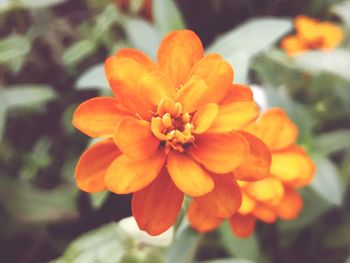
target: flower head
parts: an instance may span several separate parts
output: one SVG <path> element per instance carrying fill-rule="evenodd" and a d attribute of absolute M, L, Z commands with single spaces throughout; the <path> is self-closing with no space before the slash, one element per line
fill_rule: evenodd
<path fill-rule="evenodd" d="M 187 30 L 171 32 L 161 43 L 158 53 L 158 63 L 153 62 L 148 56 L 134 49 L 123 49 L 105 61 L 106 75 L 115 97 L 102 97 L 90 99 L 79 106 L 74 115 L 73 124 L 82 132 L 92 137 L 104 137 L 102 141 L 92 146 L 83 154 L 78 163 L 75 174 L 78 186 L 83 190 L 89 192 L 108 190 L 117 194 L 133 193 L 132 206 L 133 214 L 140 228 L 153 235 L 162 233 L 174 223 L 182 204 L 184 193 L 199 199 L 208 206 L 215 207 L 219 215 L 231 215 L 239 208 L 241 201 L 240 189 L 232 173 L 237 167 L 249 165 L 245 158 L 250 155 L 253 162 L 256 158 L 269 166 L 270 153 L 268 151 L 255 153 L 252 146 L 258 143 L 263 144 L 258 138 L 239 131 L 254 121 L 260 113 L 253 99 L 250 89 L 244 86 L 232 84 L 233 78 L 233 68 L 217 54 L 204 55 L 202 43 L 194 32 Z M 265 171 L 259 171 L 250 181 L 266 176 Z"/>
<path fill-rule="evenodd" d="M 294 22 L 296 31 L 295 35 L 288 36 L 283 39 L 281 43 L 281 47 L 290 55 L 293 55 L 310 50 L 327 50 L 332 49 L 338 46 L 343 39 L 343 32 L 341 28 L 337 25 L 333 23 L 329 22 L 320 22 L 317 20 L 309 17 L 303 16 L 296 17 Z"/>
<path fill-rule="evenodd" d="M 258 119 L 256 123 L 246 128 L 248 132 L 262 139 L 269 148 L 272 154 L 271 168 L 268 176 L 258 181 L 252 182 L 238 180 L 238 183 L 242 190 L 242 203 L 237 213 L 229 217 L 230 224 L 235 234 L 240 237 L 247 237 L 254 231 L 255 221 L 258 219 L 266 223 L 272 223 L 278 218 L 289 220 L 296 218 L 301 211 L 303 206 L 303 201 L 296 189 L 307 185 L 311 182 L 315 172 L 315 166 L 304 150 L 295 144 L 297 133 L 297 128 L 287 116 L 284 111 L 278 108 L 275 108 L 268 111 Z M 202 204 L 193 199 L 188 212 L 188 217 L 192 226 L 198 230 L 203 232 L 211 230 L 217 227 L 226 217 L 218 217 L 211 211 L 200 205 Z M 240 166 L 234 173 L 238 179 L 241 175 L 242 171 L 252 173 Z"/>

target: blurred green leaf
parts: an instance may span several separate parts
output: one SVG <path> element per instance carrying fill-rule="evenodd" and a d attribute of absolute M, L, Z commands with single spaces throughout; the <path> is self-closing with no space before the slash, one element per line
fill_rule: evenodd
<path fill-rule="evenodd" d="M 240 239 L 233 234 L 230 225 L 226 219 L 223 224 L 220 225 L 219 232 L 220 236 L 223 245 L 230 254 L 235 257 L 250 260 L 254 262 L 259 260 L 260 254 L 259 245 L 255 235 L 253 235 L 248 238 L 244 239 Z"/>
<path fill-rule="evenodd" d="M 345 223 L 335 226 L 330 227 L 328 233 L 325 237 L 323 242 L 326 247 L 329 248 L 336 248 L 345 247 L 349 248 L 350 246 L 350 224 L 349 222 L 345 222 Z"/>
<path fill-rule="evenodd" d="M 12 216 L 16 220 L 23 223 L 34 223 L 39 224 L 58 221 L 67 218 L 71 218 L 76 216 L 76 211 L 74 202 L 75 200 L 75 191 L 66 187 L 60 188 L 53 190 L 44 190 L 32 187 L 31 185 L 22 181 L 15 180 L 4 177 L 0 177 L 0 198 L 1 202 L 6 208 L 6 209 Z"/>
<path fill-rule="evenodd" d="M 247 78 L 248 68 L 251 57 L 267 49 L 277 42 L 280 38 L 292 29 L 292 24 L 290 20 L 277 18 L 256 18 L 244 23 L 216 39 L 212 45 L 207 50 L 208 53 L 219 53 L 227 60 L 231 63 L 235 70 L 235 82 L 247 83 Z"/>
<path fill-rule="evenodd" d="M 145 247 L 147 248 L 139 249 L 132 249 L 126 252 L 118 263 L 163 263 L 164 261 L 162 256 L 158 251 L 153 248 Z"/>
<path fill-rule="evenodd" d="M 17 35 L 18 34 L 13 34 L 9 36 L 0 40 L 0 64 L 8 64 L 12 71 L 17 72 L 21 67 L 23 63 L 31 48 L 31 45 L 30 40 L 23 36 Z"/>
<path fill-rule="evenodd" d="M 161 35 L 154 26 L 153 26 L 148 22 L 141 19 L 132 18 L 130 17 L 126 17 L 124 23 L 127 36 L 132 46 L 145 52 L 154 59 L 156 58 L 157 50 L 159 45 L 161 41 Z"/>
<path fill-rule="evenodd" d="M 47 8 L 55 5 L 60 4 L 68 0 L 34 0 L 36 1 L 30 0 L 17 0 L 20 6 L 27 8 Z"/>
<path fill-rule="evenodd" d="M 162 33 L 164 35 L 174 30 L 184 29 L 186 27 L 182 17 L 181 13 L 173 0 L 153 0 L 152 2 L 153 14 L 155 23 L 158 27 Z"/>
<path fill-rule="evenodd" d="M 6 87 L 3 91 L 3 94 L 5 98 L 6 105 L 6 109 L 10 111 L 20 109 L 33 109 L 38 108 L 42 106 L 46 103 L 54 99 L 58 96 L 54 89 L 50 86 L 46 85 L 26 84 L 17 84 L 19 85 L 14 85 Z"/>
<path fill-rule="evenodd" d="M 343 149 L 348 148 L 350 147 L 350 130 L 346 130 L 344 129 L 342 130 L 337 130 L 321 134 L 314 139 L 313 146 L 313 151 L 319 154 L 326 155 L 328 155 L 336 152 Z"/>
<path fill-rule="evenodd" d="M 93 208 L 97 209 L 101 206 L 108 196 L 109 192 L 108 191 L 104 191 L 104 192 L 93 193 L 89 195 Z"/>
<path fill-rule="evenodd" d="M 331 12 L 332 12 L 339 16 L 348 27 L 350 28 L 350 1 L 345 1 L 335 5 L 331 8 Z"/>
<path fill-rule="evenodd" d="M 94 42 L 88 39 L 84 39 L 77 42 L 73 44 L 64 51 L 63 58 L 63 64 L 68 66 L 72 66 L 80 62 L 88 56 L 94 51 L 96 47 Z"/>
<path fill-rule="evenodd" d="M 81 74 L 75 84 L 76 88 L 80 90 L 87 89 L 92 89 L 96 88 L 109 89 L 109 84 L 105 76 L 104 64 L 101 63 L 93 66 L 88 69 Z"/>
<path fill-rule="evenodd" d="M 6 121 L 6 104 L 4 93 L 4 89 L 0 87 L 0 141 L 1 143 L 2 139 L 5 129 Z"/>
<path fill-rule="evenodd" d="M 304 70 L 311 73 L 316 74 L 324 72 L 328 72 L 336 75 L 350 81 L 350 76 L 349 72 L 350 66 L 350 52 L 344 49 L 336 49 L 334 50 L 325 52 L 323 51 L 312 51 L 303 53 L 295 57 L 295 61 L 297 66 L 298 66 Z"/>
<path fill-rule="evenodd" d="M 95 24 L 93 30 L 92 42 L 96 42 L 97 41 L 106 34 L 106 33 L 115 23 L 120 22 L 121 22 L 121 15 L 118 11 L 115 4 L 113 3 L 109 3 L 105 8 L 102 13 L 97 16 Z"/>
<path fill-rule="evenodd" d="M 166 255 L 166 262 L 169 263 L 177 262 L 178 263 L 192 263 L 196 251 L 200 241 L 201 235 L 196 232 L 187 224 L 187 226 L 181 229 L 179 228 L 175 237 L 175 239 L 169 248 Z"/>
<path fill-rule="evenodd" d="M 315 176 L 311 184 L 311 188 L 313 189 L 321 196 L 331 204 L 339 206 L 342 202 L 343 190 L 341 186 L 340 177 L 339 179 L 337 168 L 329 159 L 323 156 L 319 155 L 313 155 L 312 158 L 314 161 L 317 168 Z"/>
<path fill-rule="evenodd" d="M 60 258 L 51 262 L 60 263 L 93 263 L 97 262 L 112 263 L 119 262 L 126 250 L 131 247 L 132 241 L 119 227 L 116 223 L 110 223 L 112 224 L 105 225 L 84 234 L 73 241 L 68 247 Z"/>

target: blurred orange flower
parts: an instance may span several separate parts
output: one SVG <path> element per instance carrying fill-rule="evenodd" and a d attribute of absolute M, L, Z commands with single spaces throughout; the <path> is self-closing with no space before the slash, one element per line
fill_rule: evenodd
<path fill-rule="evenodd" d="M 281 47 L 290 55 L 293 55 L 310 50 L 324 50 L 333 49 L 338 46 L 343 39 L 343 31 L 340 26 L 330 22 L 321 22 L 315 19 L 309 17 L 303 16 L 296 17 L 294 22 L 296 31 L 295 35 L 288 36 L 283 39 L 281 43 Z"/>
<path fill-rule="evenodd" d="M 231 216 L 241 206 L 241 191 L 232 173 L 237 167 L 256 167 L 257 173 L 248 180 L 261 179 L 267 175 L 268 169 L 260 169 L 261 165 L 269 166 L 271 156 L 266 145 L 255 136 L 239 131 L 256 120 L 259 114 L 259 110 L 253 99 L 250 89 L 241 85 L 233 85 L 233 68 L 217 54 L 204 55 L 202 43 L 194 32 L 187 30 L 171 32 L 161 43 L 158 53 L 158 63 L 153 62 L 148 56 L 134 49 L 123 49 L 105 61 L 105 71 L 115 97 L 101 97 L 91 99 L 81 104 L 74 113 L 73 123 L 76 128 L 91 137 L 104 137 L 105 139 L 93 145 L 83 153 L 76 168 L 75 175 L 78 187 L 86 192 L 98 192 L 106 189 L 117 194 L 133 193 L 132 212 L 140 228 L 153 235 L 160 234 L 175 223 L 185 192 L 207 207 L 212 207 L 217 216 Z M 247 179 L 243 173 L 240 179 Z"/>
<path fill-rule="evenodd" d="M 301 195 L 294 189 L 308 185 L 311 182 L 315 172 L 315 166 L 304 150 L 295 144 L 297 133 L 297 128 L 287 116 L 284 111 L 278 108 L 275 108 L 268 111 L 254 124 L 246 128 L 249 133 L 253 134 L 262 139 L 269 148 L 272 153 L 272 158 L 270 174 L 261 180 L 253 182 L 239 181 L 238 182 L 242 190 L 242 204 L 237 213 L 229 218 L 230 224 L 235 234 L 240 237 L 247 237 L 254 231 L 255 221 L 258 219 L 266 223 L 272 223 L 278 218 L 289 220 L 296 218 L 301 211 L 303 206 L 303 201 Z M 215 214 L 194 200 L 191 203 L 187 216 L 192 226 L 199 231 L 204 232 L 209 231 L 217 227 L 225 217 L 216 217 Z M 245 168 L 239 167 L 234 173 L 238 179 L 242 177 L 242 173 L 254 173 Z"/>
<path fill-rule="evenodd" d="M 140 15 L 141 15 L 149 20 L 152 20 L 152 0 L 141 0 L 141 4 L 139 9 Z M 131 0 L 115 0 L 116 5 L 122 10 L 127 11 L 129 11 L 131 7 Z"/>

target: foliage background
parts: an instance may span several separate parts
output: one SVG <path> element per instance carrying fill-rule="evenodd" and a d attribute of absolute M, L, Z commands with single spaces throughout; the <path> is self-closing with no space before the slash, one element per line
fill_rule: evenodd
<path fill-rule="evenodd" d="M 349 189 L 350 167 L 350 1 L 330 0 L 209 0 L 205 1 L 197 0 L 153 0 L 150 19 L 141 9 L 141 1 L 133 0 L 123 9 L 116 4 L 129 1 L 92 0 L 0 0 L 0 234 L 0 256 L 2 262 L 191 262 L 233 263 L 246 262 L 350 262 L 350 193 Z M 219 52 L 234 66 L 236 81 L 248 84 L 258 84 L 264 87 L 269 106 L 282 106 L 298 125 L 300 130 L 299 142 L 308 150 L 318 167 L 316 178 L 312 185 L 302 191 L 305 201 L 305 210 L 295 222 L 282 222 L 272 225 L 259 224 L 255 235 L 245 240 L 236 239 L 225 224 L 216 232 L 205 235 L 198 235 L 188 227 L 185 220 L 179 222 L 174 240 L 169 246 L 164 246 L 164 240 L 149 244 L 129 234 L 116 222 L 130 215 L 130 196 L 118 196 L 106 193 L 90 195 L 78 191 L 73 179 L 74 167 L 79 156 L 90 142 L 72 127 L 71 120 L 74 109 L 80 102 L 97 95 L 109 95 L 108 85 L 104 77 L 103 60 L 121 47 L 136 47 L 154 57 L 161 38 L 169 31 L 186 27 L 192 29 L 200 36 L 208 52 Z M 308 52 L 291 60 L 278 47 L 278 41 L 293 30 L 292 19 L 299 14 L 304 14 L 324 20 L 332 20 L 342 25 L 347 36 L 338 49 L 330 52 Z"/>

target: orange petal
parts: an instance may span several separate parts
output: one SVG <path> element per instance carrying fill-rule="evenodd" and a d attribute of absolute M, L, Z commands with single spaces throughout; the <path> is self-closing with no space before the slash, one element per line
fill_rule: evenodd
<path fill-rule="evenodd" d="M 187 214 L 187 218 L 191 226 L 198 231 L 204 233 L 202 232 L 207 232 L 213 230 L 219 226 L 223 220 L 222 218 L 214 217 L 209 214 L 205 212 L 205 210 L 200 207 L 195 201 L 191 201 Z"/>
<path fill-rule="evenodd" d="M 333 23 L 329 22 L 324 22 L 319 25 L 319 30 L 323 37 L 324 44 L 323 44 L 325 49 L 331 49 L 336 47 L 340 44 L 344 37 L 344 33 L 341 27 Z"/>
<path fill-rule="evenodd" d="M 120 99 L 127 109 L 128 109 L 135 114 L 142 116 L 144 118 L 150 118 L 150 110 L 144 100 L 139 93 L 139 84 L 141 79 L 149 73 L 148 69 L 144 66 L 138 63 L 134 60 L 130 58 L 118 58 L 114 56 L 108 58 L 105 62 L 105 69 L 106 75 L 115 96 Z"/>
<path fill-rule="evenodd" d="M 303 200 L 301 196 L 298 192 L 291 188 L 285 188 L 285 193 L 279 204 L 277 205 L 276 209 L 277 215 L 281 218 L 285 220 L 292 220 L 296 218 L 300 213 L 302 211 L 303 205 Z"/>
<path fill-rule="evenodd" d="M 219 107 L 219 111 L 216 119 L 215 119 L 208 132 L 222 133 L 241 129 L 245 127 L 257 119 L 259 115 L 259 109 L 255 102 L 234 102 L 234 103 L 222 105 Z"/>
<path fill-rule="evenodd" d="M 250 215 L 241 215 L 237 213 L 232 216 L 229 220 L 232 231 L 240 238 L 246 238 L 248 237 L 254 232 L 255 226 L 256 221 L 254 217 Z"/>
<path fill-rule="evenodd" d="M 272 154 L 271 174 L 285 183 L 294 187 L 299 187 L 307 185 L 311 182 L 314 176 L 315 172 L 315 166 L 311 159 L 309 158 L 301 148 L 296 145 L 292 145 L 283 151 L 277 152 Z"/>
<path fill-rule="evenodd" d="M 208 87 L 204 80 L 196 76 L 192 76 L 189 80 L 177 93 L 176 101 L 180 103 L 181 103 L 183 112 L 193 112 L 195 111 L 202 106 L 203 106 L 207 104 L 205 100 L 202 98 L 205 98 L 206 94 L 208 91 Z"/>
<path fill-rule="evenodd" d="M 260 180 L 264 178 L 270 174 L 271 157 L 271 153 L 266 145 L 258 138 L 246 132 L 241 131 L 240 134 L 245 138 L 249 145 L 250 151 L 246 156 L 243 162 L 234 172 L 236 179 L 248 181 L 253 181 Z"/>
<path fill-rule="evenodd" d="M 119 157 L 114 161 L 112 162 L 107 171 L 105 178 L 105 184 L 108 190 L 117 194 L 125 194 L 135 192 L 145 187 L 151 183 L 158 175 L 164 163 L 165 159 L 165 155 L 163 151 L 159 150 L 154 155 L 147 159 L 143 160 L 139 160 L 131 159 L 124 154 Z"/>
<path fill-rule="evenodd" d="M 222 59 L 220 55 L 215 54 L 211 54 L 202 58 L 194 68 L 190 76 L 196 76 L 204 80 L 208 88 L 204 98 L 202 100 L 202 104 L 213 103 L 217 103 L 217 104 L 225 98 L 231 88 L 232 83 L 234 74 L 231 65 Z"/>
<path fill-rule="evenodd" d="M 175 88 L 173 84 L 169 78 L 163 73 L 158 71 L 154 71 L 145 75 L 140 81 L 139 86 L 139 91 L 140 95 L 148 105 L 149 109 L 152 110 L 156 109 L 160 102 L 164 97 L 175 97 Z"/>
<path fill-rule="evenodd" d="M 213 177 L 215 184 L 214 190 L 204 196 L 196 197 L 195 196 L 194 200 L 199 206 L 212 216 L 222 218 L 228 218 L 238 210 L 241 205 L 242 198 L 241 189 L 231 175 L 215 175 L 214 173 Z"/>
<path fill-rule="evenodd" d="M 249 150 L 249 146 L 244 137 L 237 133 L 223 134 L 208 134 L 204 133 L 206 134 L 197 135 L 195 141 L 195 146 L 191 146 L 189 150 L 190 154 L 194 157 L 194 159 L 205 166 L 209 170 L 219 174 L 231 172 L 241 165 Z"/>
<path fill-rule="evenodd" d="M 319 37 L 319 32 L 317 29 L 319 22 L 318 20 L 303 15 L 299 15 L 294 19 L 295 28 L 299 37 L 305 42 L 313 41 Z"/>
<path fill-rule="evenodd" d="M 159 235 L 165 231 L 175 223 L 183 201 L 184 194 L 178 190 L 176 186 L 175 186 L 167 173 L 166 169 L 163 169 L 157 179 L 152 182 L 149 186 L 133 194 L 132 203 L 132 212 L 140 229 L 145 231 L 151 235 Z"/>
<path fill-rule="evenodd" d="M 301 39 L 300 39 L 296 36 L 286 36 L 281 42 L 281 48 L 285 50 L 289 56 L 293 55 L 306 51 L 306 47 L 302 41 Z"/>
<path fill-rule="evenodd" d="M 173 82 L 177 88 L 186 82 L 193 67 L 201 58 L 203 55 L 203 47 L 201 42 L 197 35 L 193 32 L 189 30 L 182 30 L 180 31 L 174 31 L 168 34 L 163 40 L 159 48 L 158 53 L 158 62 L 160 67 L 162 71 L 168 75 Z"/>
<path fill-rule="evenodd" d="M 158 69 L 158 67 L 157 65 L 152 59 L 142 52 L 136 49 L 130 48 L 123 48 L 119 50 L 118 51 L 115 55 L 118 58 L 130 58 L 132 59 L 146 68 L 150 71 L 153 71 Z"/>
<path fill-rule="evenodd" d="M 240 84 L 232 84 L 232 85 L 228 93 L 225 97 L 220 103 L 221 105 L 234 103 L 235 102 L 242 102 L 247 101 L 245 102 L 253 101 L 253 93 L 251 89 L 247 86 Z"/>
<path fill-rule="evenodd" d="M 216 117 L 218 113 L 218 106 L 214 103 L 210 103 L 200 108 L 195 114 L 193 118 L 193 123 L 195 128 L 194 132 L 197 134 L 200 134 L 206 131 L 212 124 Z"/>
<path fill-rule="evenodd" d="M 251 197 L 259 201 L 266 202 L 270 204 L 276 204 L 280 201 L 284 194 L 284 187 L 282 183 L 278 180 L 272 177 L 268 177 L 264 179 L 259 181 L 247 183 L 244 187 L 244 191 Z"/>
<path fill-rule="evenodd" d="M 269 146 L 270 150 L 274 151 L 275 150 L 279 150 L 285 148 L 294 143 L 297 137 L 298 129 L 296 125 L 291 121 L 287 115 L 282 109 L 278 108 L 267 110 L 258 121 L 260 138 Z"/>
<path fill-rule="evenodd" d="M 256 202 L 251 198 L 243 191 L 242 192 L 242 203 L 238 211 L 241 214 L 248 214 L 254 209 L 255 205 Z"/>
<path fill-rule="evenodd" d="M 93 138 L 104 136 L 108 137 L 112 137 L 115 130 L 119 122 L 126 114 L 118 109 L 117 101 L 115 99 L 108 97 L 98 97 L 87 100 L 78 106 L 74 113 L 72 122 L 74 126 L 82 132 Z"/>
<path fill-rule="evenodd" d="M 80 189 L 84 191 L 93 193 L 98 192 L 105 190 L 104 178 L 108 167 L 117 156 L 121 154 L 121 153 L 117 147 L 111 139 L 107 139 L 96 143 L 87 149 L 82 155 L 79 160 L 75 170 L 75 177 L 77 185 Z M 103 156 L 103 158 L 100 157 Z"/>
<path fill-rule="evenodd" d="M 125 117 L 120 121 L 119 125 L 114 134 L 114 141 L 122 152 L 127 155 L 131 158 L 136 159 L 146 159 L 155 153 L 158 148 L 160 141 L 155 137 L 151 131 L 151 124 L 144 120 L 137 119 L 133 117 Z"/>
<path fill-rule="evenodd" d="M 198 164 L 189 156 L 185 154 L 181 154 L 173 151 L 168 155 L 167 166 L 168 170 L 171 177 L 177 187 L 182 191 L 191 196 L 198 196 L 203 195 L 211 191 L 214 187 L 214 182 L 211 176 Z"/>
<path fill-rule="evenodd" d="M 257 203 L 253 211 L 253 215 L 258 219 L 266 223 L 271 223 L 275 222 L 277 217 L 276 213 L 273 208 L 269 206 L 262 203 Z"/>

